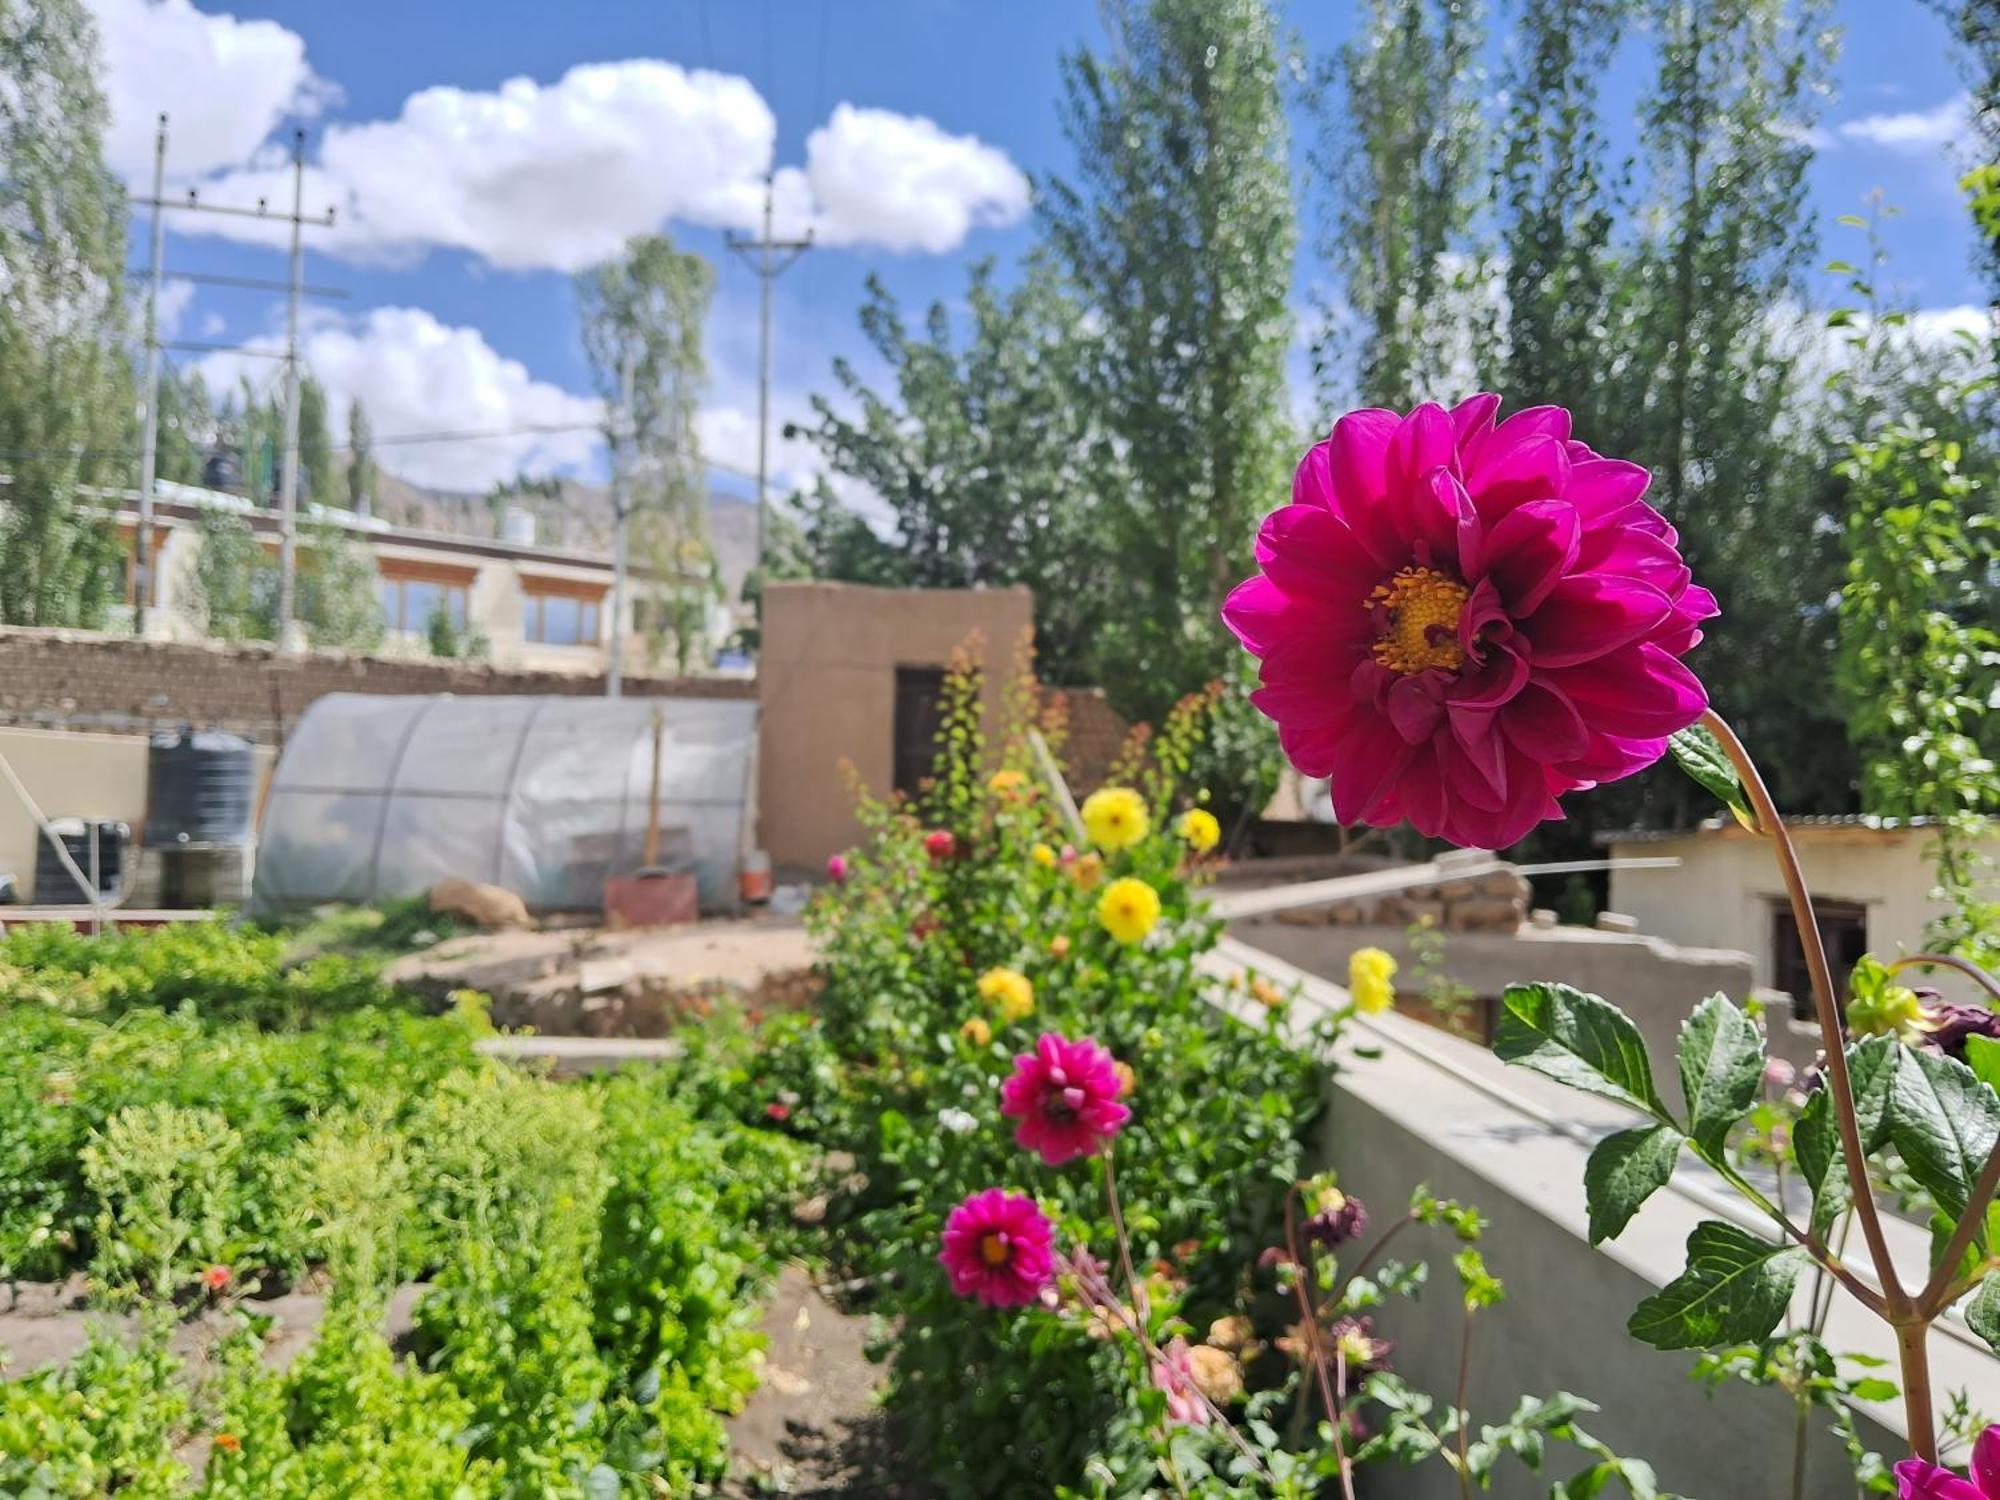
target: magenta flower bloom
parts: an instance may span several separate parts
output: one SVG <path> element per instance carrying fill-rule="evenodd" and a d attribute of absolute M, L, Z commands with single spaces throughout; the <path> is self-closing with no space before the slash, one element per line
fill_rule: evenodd
<path fill-rule="evenodd" d="M 1494 425 L 1499 397 L 1478 394 L 1450 410 L 1429 403 L 1404 416 L 1374 408 L 1348 413 L 1299 465 L 1291 504 L 1266 518 L 1256 545 L 1261 573 L 1237 587 L 1222 609 L 1225 622 L 1263 666 L 1253 702 L 1278 725 L 1282 747 L 1303 774 L 1328 777 L 1338 820 L 1386 827 L 1407 819 L 1422 834 L 1491 849 L 1515 843 L 1544 819 L 1560 816 L 1559 795 L 1636 773 L 1663 755 L 1668 736 L 1694 722 L 1706 706 L 1704 689 L 1680 659 L 1700 638 L 1699 623 L 1718 612 L 1713 596 L 1692 583 L 1671 525 L 1641 499 L 1651 477 L 1642 466 L 1602 457 L 1570 437 L 1570 413 L 1559 407 L 1527 408 Z"/>
<path fill-rule="evenodd" d="M 1151 1368 L 1152 1384 L 1166 1396 L 1168 1422 L 1185 1425 L 1207 1425 L 1208 1414 L 1196 1383 L 1191 1350 L 1184 1338 L 1175 1337 L 1160 1353 Z"/>
<path fill-rule="evenodd" d="M 1130 1110 L 1118 1101 L 1123 1088 L 1112 1055 L 1091 1038 L 1072 1042 L 1049 1032 L 1039 1038 L 1033 1053 L 1016 1056 L 1014 1073 L 1002 1085 L 1002 1114 L 1019 1120 L 1015 1140 L 1023 1149 L 1037 1152 L 1049 1165 L 1061 1165 L 1077 1157 L 1092 1155 L 1130 1118 Z"/>
<path fill-rule="evenodd" d="M 1961 1478 L 1950 1471 L 1917 1458 L 1907 1459 L 1895 1465 L 1894 1470 L 1898 1483 L 1898 1500 L 2000 1500 L 2000 1423 L 1987 1427 L 1974 1443 L 1969 1477 Z"/>
<path fill-rule="evenodd" d="M 1054 1279 L 1053 1226 L 1031 1198 L 994 1188 L 970 1195 L 950 1213 L 944 1229 L 939 1260 L 947 1269 L 954 1293 L 995 1307 L 1024 1306 L 1036 1302 Z"/>
<path fill-rule="evenodd" d="M 826 872 L 830 881 L 837 885 L 844 884 L 849 876 L 850 870 L 849 862 L 843 854 L 837 853 L 829 856 L 826 865 Z"/>

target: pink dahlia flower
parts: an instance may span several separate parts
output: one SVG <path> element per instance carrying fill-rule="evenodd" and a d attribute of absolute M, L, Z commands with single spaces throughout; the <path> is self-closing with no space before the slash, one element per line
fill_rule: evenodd
<path fill-rule="evenodd" d="M 953 858 L 957 852 L 957 842 L 953 833 L 947 830 L 934 830 L 927 833 L 922 841 L 928 857 L 934 862 L 941 862 Z"/>
<path fill-rule="evenodd" d="M 993 1307 L 1022 1306 L 1036 1302 L 1055 1276 L 1051 1223 L 1031 1198 L 994 1188 L 971 1194 L 949 1214 L 944 1230 L 939 1260 L 947 1269 L 955 1295 L 973 1297 Z"/>
<path fill-rule="evenodd" d="M 1907 1459 L 1893 1466 L 1898 1485 L 1898 1500 L 2000 1500 L 2000 1423 L 1986 1427 L 1973 1446 L 1970 1476 L 1961 1478 L 1950 1471 L 1917 1458 Z"/>
<path fill-rule="evenodd" d="M 1077 1157 L 1092 1155 L 1130 1118 L 1130 1110 L 1118 1101 L 1123 1089 L 1112 1054 L 1090 1038 L 1072 1042 L 1052 1033 L 1042 1034 L 1033 1052 L 1016 1057 L 1014 1073 L 1002 1084 L 1001 1114 L 1019 1120 L 1015 1140 L 1023 1149 L 1037 1152 L 1049 1165 L 1061 1165 Z"/>
<path fill-rule="evenodd" d="M 1152 1384 L 1166 1396 L 1168 1422 L 1186 1425 L 1207 1425 L 1208 1414 L 1196 1382 L 1191 1350 L 1184 1338 L 1175 1337 L 1160 1353 L 1151 1368 Z"/>
<path fill-rule="evenodd" d="M 1570 437 L 1570 413 L 1559 407 L 1526 408 L 1495 425 L 1498 397 L 1478 394 L 1450 410 L 1429 403 L 1404 416 L 1374 408 L 1348 413 L 1299 465 L 1291 504 L 1267 517 L 1256 544 L 1260 573 L 1235 589 L 1222 610 L 1227 625 L 1263 664 L 1254 703 L 1277 723 L 1284 751 L 1304 774 L 1327 777 L 1339 821 L 1386 827 L 1406 819 L 1421 833 L 1464 845 L 1504 848 L 1559 812 L 1559 795 L 1629 775 L 1659 759 L 1671 734 L 1696 720 L 1708 700 L 1682 660 L 1718 606 L 1681 560 L 1675 530 L 1641 498 L 1651 477 L 1640 465 L 1604 458 Z"/>
<path fill-rule="evenodd" d="M 850 875 L 849 862 L 844 854 L 836 853 L 829 856 L 826 865 L 826 872 L 830 881 L 837 885 L 844 884 Z"/>

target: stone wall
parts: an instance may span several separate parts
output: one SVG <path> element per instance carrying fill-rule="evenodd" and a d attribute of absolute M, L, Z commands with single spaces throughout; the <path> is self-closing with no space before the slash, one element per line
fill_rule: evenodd
<path fill-rule="evenodd" d="M 470 662 L 372 656 L 332 651 L 279 652 L 268 643 L 169 642 L 90 632 L 0 627 L 0 723 L 131 733 L 186 723 L 229 730 L 266 743 L 292 724 L 313 700 L 330 693 L 602 696 L 604 678 L 549 671 L 507 670 Z M 756 684 L 740 679 L 676 679 L 627 676 L 629 696 L 666 695 L 753 698 Z"/>
<path fill-rule="evenodd" d="M 1517 932 L 1525 920 L 1531 891 L 1527 879 L 1510 869 L 1484 875 L 1423 885 L 1396 892 L 1277 912 L 1276 920 L 1292 925 L 1352 927 L 1366 925 L 1406 928 L 1423 922 L 1449 932 Z"/>

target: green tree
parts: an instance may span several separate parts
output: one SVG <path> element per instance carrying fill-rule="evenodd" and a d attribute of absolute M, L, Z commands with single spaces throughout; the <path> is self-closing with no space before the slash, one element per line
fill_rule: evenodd
<path fill-rule="evenodd" d="M 1346 396 L 1399 409 L 1452 393 L 1445 385 L 1470 351 L 1491 344 L 1486 258 L 1469 231 L 1479 204 L 1483 159 L 1483 9 L 1477 0 L 1370 0 L 1365 26 L 1319 73 L 1315 98 L 1321 126 L 1313 166 L 1329 205 L 1319 251 L 1337 280 L 1338 301 L 1325 305 L 1312 342 L 1316 380 L 1328 405 L 1351 405 Z"/>
<path fill-rule="evenodd" d="M 107 105 L 95 79 L 98 38 L 83 0 L 0 0 L 0 466 L 10 478 L 0 503 L 0 622 L 35 625 L 100 625 L 119 579 L 118 546 L 103 505 L 87 494 L 92 487 L 131 484 L 134 470 L 133 383 L 124 345 L 125 196 L 101 155 Z"/>
<path fill-rule="evenodd" d="M 799 557 L 813 576 L 920 587 L 1028 584 L 1036 593 L 1038 668 L 1054 681 L 1090 681 L 1111 582 L 1092 511 L 1107 487 L 1108 449 L 1085 388 L 1090 350 L 1078 333 L 1079 309 L 1039 258 L 1017 288 L 997 290 L 990 261 L 971 269 L 962 344 L 945 303 L 932 304 L 921 332 L 912 333 L 889 292 L 871 276 L 861 328 L 890 374 L 893 391 L 876 391 L 842 358 L 833 367 L 844 401 L 814 396 L 815 425 L 802 429 L 835 471 L 862 481 L 887 504 L 895 519 L 896 545 L 888 546 L 823 490 L 803 506 Z"/>
<path fill-rule="evenodd" d="M 378 572 L 369 550 L 336 524 L 308 524 L 302 528 L 301 562 L 298 577 L 298 612 L 313 645 L 367 651 L 380 646 L 386 630 L 378 589 Z"/>
<path fill-rule="evenodd" d="M 1041 207 L 1049 243 L 1095 332 L 1082 389 L 1100 428 L 1122 456 L 1126 482 L 1104 494 L 1098 506 L 1106 567 L 1120 593 L 1118 608 L 1105 619 L 1095 651 L 1101 679 L 1114 704 L 1127 713 L 1156 718 L 1176 697 L 1216 676 L 1229 654 L 1216 614 L 1229 588 L 1248 571 L 1255 521 L 1285 490 L 1294 453 L 1284 367 L 1292 326 L 1289 302 L 1296 234 L 1277 22 L 1264 0 L 1135 0 L 1107 5 L 1105 54 L 1079 52 L 1064 60 L 1063 125 L 1077 156 L 1075 178 L 1048 182 Z"/>
<path fill-rule="evenodd" d="M 325 389 L 307 372 L 300 381 L 298 438 L 302 500 L 327 505 L 336 504 L 331 430 Z"/>
<path fill-rule="evenodd" d="M 714 270 L 702 256 L 678 250 L 665 235 L 633 238 L 624 258 L 578 274 L 575 282 L 585 350 L 599 391 L 613 410 L 621 404 L 624 371 L 632 372 L 632 404 L 626 418 L 630 437 L 608 430 L 615 461 L 624 465 L 629 489 L 635 554 L 646 559 L 663 595 L 683 602 L 654 613 L 659 645 L 685 674 L 703 643 L 702 621 L 716 585 L 707 524 L 707 484 L 695 420 L 709 381 L 702 337 L 714 290 Z"/>
<path fill-rule="evenodd" d="M 372 432 L 366 412 L 359 398 L 350 399 L 348 415 L 348 435 L 347 500 L 349 509 L 359 515 L 372 515 L 375 503 L 376 475 L 372 451 Z"/>
<path fill-rule="evenodd" d="M 201 484 L 205 459 L 213 434 L 215 420 L 205 381 L 198 370 L 178 371 L 166 365 L 160 373 L 156 473 L 162 481 L 195 485 Z"/>
<path fill-rule="evenodd" d="M 246 518 L 222 509 L 204 509 L 196 523 L 199 545 L 191 586 L 183 608 L 187 617 L 204 635 L 221 640 L 271 639 L 274 633 L 276 605 L 276 569 Z"/>

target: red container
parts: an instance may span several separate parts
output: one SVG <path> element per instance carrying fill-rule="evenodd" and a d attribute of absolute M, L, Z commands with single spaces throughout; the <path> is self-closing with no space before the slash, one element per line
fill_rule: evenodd
<path fill-rule="evenodd" d="M 698 915 L 697 883 L 693 873 L 643 872 L 632 875 L 608 877 L 604 887 L 605 926 L 616 929 L 666 926 L 696 922 Z"/>

